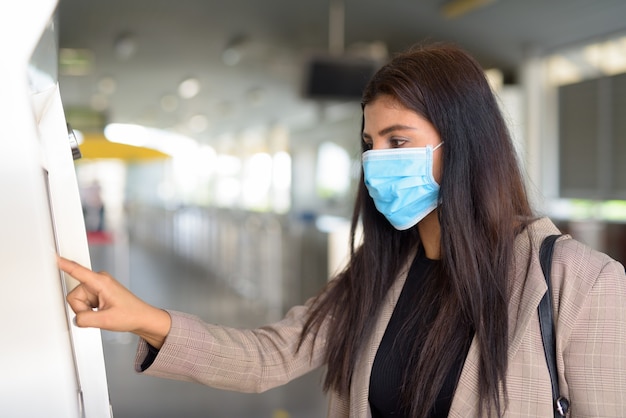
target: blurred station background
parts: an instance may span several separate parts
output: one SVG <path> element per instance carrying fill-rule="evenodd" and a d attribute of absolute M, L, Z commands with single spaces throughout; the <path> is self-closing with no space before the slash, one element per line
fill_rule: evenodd
<path fill-rule="evenodd" d="M 626 263 L 626 2 L 619 0 L 389 0 L 299 0 L 227 0 L 114 0 L 102 1 L 60 0 L 54 24 L 58 33 L 59 85 L 67 119 L 79 138 L 82 159 L 75 161 L 93 269 L 108 271 L 138 295 L 156 306 L 197 314 L 206 321 L 251 328 L 279 319 L 288 308 L 314 295 L 344 262 L 355 186 L 359 173 L 360 89 L 368 76 L 392 54 L 419 42 L 454 41 L 477 57 L 489 74 L 515 140 L 537 211 L 551 217 L 565 232 Z M 115 418 L 160 417 L 234 417 L 277 418 L 325 416 L 326 402 L 320 388 L 323 370 L 261 395 L 235 394 L 191 384 L 139 376 L 131 370 L 136 340 L 132 335 L 104 333 L 103 338 L 111 403 Z"/>

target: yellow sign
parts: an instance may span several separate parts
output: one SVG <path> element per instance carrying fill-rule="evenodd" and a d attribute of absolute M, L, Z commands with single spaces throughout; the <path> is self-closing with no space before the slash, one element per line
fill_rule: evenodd
<path fill-rule="evenodd" d="M 169 155 L 151 148 L 134 146 L 112 142 L 106 139 L 104 135 L 100 133 L 84 133 L 84 140 L 79 146 L 83 159 L 120 159 L 128 162 L 164 159 L 169 158 Z"/>

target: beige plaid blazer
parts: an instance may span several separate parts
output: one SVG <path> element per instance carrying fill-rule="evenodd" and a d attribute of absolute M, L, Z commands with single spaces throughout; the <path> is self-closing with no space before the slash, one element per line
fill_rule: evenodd
<path fill-rule="evenodd" d="M 626 279 L 623 266 L 610 258 L 568 237 L 562 237 L 554 251 L 552 275 L 555 314 L 557 362 L 561 391 L 571 402 L 571 417 L 626 417 Z M 240 330 L 205 323 L 198 318 L 172 311 L 172 328 L 155 361 L 144 373 L 153 376 L 197 382 L 217 388 L 246 392 L 259 392 L 285 383 L 315 368 L 322 366 L 326 338 L 332 338 L 322 329 L 316 340 L 309 337 L 296 355 L 295 349 L 307 311 L 307 305 L 292 308 L 281 322 L 253 330 Z M 513 283 L 509 313 L 509 364 L 507 374 L 508 402 L 504 417 L 552 417 L 551 387 L 540 334 L 537 308 L 540 300 L 547 289 L 538 259 L 538 249 L 543 238 L 547 235 L 560 232 L 546 217 L 534 223 L 516 239 L 515 266 L 511 279 Z M 328 417 L 371 417 L 368 401 L 368 392 L 371 368 L 377 349 L 405 280 L 410 262 L 406 264 L 388 295 L 375 328 L 357 363 L 349 395 L 329 394 Z M 478 349 L 475 340 L 471 345 L 450 409 L 449 417 L 478 417 L 477 377 L 478 373 Z M 136 361 L 137 371 L 147 352 L 146 343 L 140 340 Z"/>

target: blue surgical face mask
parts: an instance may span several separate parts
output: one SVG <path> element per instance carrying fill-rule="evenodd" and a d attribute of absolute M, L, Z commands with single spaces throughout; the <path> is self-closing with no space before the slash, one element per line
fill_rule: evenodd
<path fill-rule="evenodd" d="M 438 201 L 439 186 L 433 176 L 433 151 L 443 144 L 443 141 L 434 148 L 431 146 L 415 148 L 400 148 L 366 151 L 362 156 L 365 184 L 377 208 L 397 230 L 405 230 L 414 226 L 437 207 Z"/>

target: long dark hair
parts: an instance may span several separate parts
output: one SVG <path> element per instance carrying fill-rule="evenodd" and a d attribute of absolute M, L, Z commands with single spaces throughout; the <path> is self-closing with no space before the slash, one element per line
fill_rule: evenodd
<path fill-rule="evenodd" d="M 428 328 L 419 332 L 409 346 L 413 347 L 405 373 L 402 394 L 410 417 L 427 416 L 459 351 L 459 335 L 449 324 L 461 324 L 474 332 L 480 353 L 479 394 L 481 411 L 502 413 L 506 406 L 501 403 L 499 395 L 501 389 L 506 393 L 505 379 L 507 360 L 509 274 L 513 262 L 514 238 L 526 225 L 532 215 L 514 147 L 497 103 L 480 65 L 464 51 L 451 44 L 434 44 L 413 48 L 396 56 L 376 73 L 366 87 L 363 96 L 363 106 L 382 95 L 391 96 L 432 123 L 443 141 L 443 164 L 438 213 L 441 230 L 441 260 L 430 278 L 426 291 L 437 300 L 437 309 Z M 329 335 L 326 352 L 327 368 L 324 387 L 347 395 L 357 358 L 371 332 L 385 296 L 408 257 L 420 241 L 416 226 L 404 232 L 395 230 L 377 210 L 368 194 L 361 175 L 352 221 L 351 258 L 347 266 L 316 299 L 302 333 L 301 342 L 309 332 L 317 332 L 324 321 L 328 319 Z M 405 325 L 431 311 L 431 307 L 417 306 Z M 360 223 L 363 228 L 362 243 L 357 243 L 354 236 Z"/>

